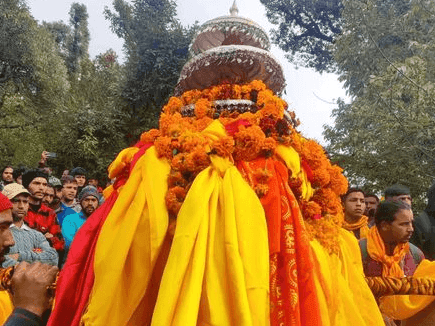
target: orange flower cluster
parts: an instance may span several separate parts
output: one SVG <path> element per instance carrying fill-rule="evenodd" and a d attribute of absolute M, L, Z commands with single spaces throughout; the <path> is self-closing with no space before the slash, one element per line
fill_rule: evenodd
<path fill-rule="evenodd" d="M 308 201 L 301 199 L 301 185 L 302 181 L 294 177 L 289 178 L 289 184 L 295 194 L 299 199 L 299 203 L 305 219 L 307 223 L 307 229 L 313 238 L 317 239 L 330 253 L 339 251 L 338 237 L 343 217 L 343 213 L 340 196 L 346 192 L 348 187 L 347 179 L 342 175 L 342 169 L 338 166 L 332 165 L 325 152 L 319 144 L 312 140 L 305 139 L 299 133 L 292 133 L 290 144 L 297 151 L 300 156 L 301 160 L 307 163 L 310 169 L 312 176 L 311 184 L 315 191 L 314 196 Z"/>

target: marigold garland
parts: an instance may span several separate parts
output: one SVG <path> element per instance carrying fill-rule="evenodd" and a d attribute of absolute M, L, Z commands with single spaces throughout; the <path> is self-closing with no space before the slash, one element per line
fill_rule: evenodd
<path fill-rule="evenodd" d="M 284 112 L 287 108 L 286 102 L 272 93 L 262 81 L 255 80 L 247 84 L 224 84 L 203 90 L 190 90 L 178 97 L 171 97 L 163 109 L 159 123 L 159 130 L 154 129 L 142 134 L 141 141 L 145 143 L 153 142 L 159 157 L 168 159 L 171 163 L 171 171 L 168 180 L 168 188 L 166 202 L 171 219 L 175 218 L 190 187 L 197 174 L 210 165 L 209 155 L 212 154 L 237 160 L 251 161 L 259 157 L 275 157 L 275 147 L 279 144 L 293 147 L 299 155 L 314 190 L 314 195 L 308 202 L 302 198 L 302 186 L 304 181 L 300 175 L 289 175 L 289 185 L 299 202 L 310 236 L 316 239 L 331 252 L 338 252 L 338 237 L 343 214 L 339 196 L 347 191 L 347 182 L 340 167 L 332 165 L 322 147 L 314 141 L 303 138 L 294 128 L 293 124 L 284 119 Z M 214 100 L 239 99 L 250 100 L 257 105 L 257 112 L 224 111 L 217 114 L 212 106 Z M 217 118 L 226 127 L 228 136 L 215 140 L 203 136 L 201 132 Z M 268 192 L 267 182 L 270 175 L 266 169 L 253 172 L 254 190 L 260 198 Z M 182 107 L 194 104 L 194 117 L 185 117 L 181 115 Z M 290 111 L 291 121 L 296 121 L 295 113 Z"/>

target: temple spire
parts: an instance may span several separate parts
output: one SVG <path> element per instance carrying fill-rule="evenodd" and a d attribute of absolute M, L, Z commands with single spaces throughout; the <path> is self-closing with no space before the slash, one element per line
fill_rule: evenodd
<path fill-rule="evenodd" d="M 230 8 L 230 12 L 231 16 L 238 16 L 238 12 L 239 12 L 236 2 L 236 0 L 234 0 L 232 7 Z"/>

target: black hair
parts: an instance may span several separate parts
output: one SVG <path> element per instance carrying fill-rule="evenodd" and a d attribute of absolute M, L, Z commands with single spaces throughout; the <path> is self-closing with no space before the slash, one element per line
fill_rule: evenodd
<path fill-rule="evenodd" d="M 73 176 L 69 175 L 68 175 L 66 176 L 65 176 L 61 178 L 62 186 L 66 185 L 64 184 L 73 183 L 77 183 L 77 182 Z"/>
<path fill-rule="evenodd" d="M 410 195 L 410 189 L 407 187 L 403 185 L 399 184 L 395 184 L 385 189 L 385 199 L 390 198 L 395 196 L 406 195 Z"/>
<path fill-rule="evenodd" d="M 24 173 L 27 169 L 24 167 L 18 167 L 13 170 L 13 177 L 15 180 L 20 176 L 24 174 Z"/>
<path fill-rule="evenodd" d="M 2 175 L 3 173 L 4 172 L 6 168 L 12 168 L 14 170 L 13 166 L 9 165 L 7 165 L 3 167 L 1 171 Z"/>
<path fill-rule="evenodd" d="M 366 195 L 365 193 L 365 198 L 367 198 L 371 197 L 376 198 L 376 199 L 379 204 L 379 200 L 380 201 L 378 196 L 372 193 L 367 193 Z"/>
<path fill-rule="evenodd" d="M 392 223 L 395 219 L 395 215 L 401 210 L 411 210 L 411 206 L 408 204 L 400 200 L 387 200 L 383 201 L 378 205 L 377 210 L 375 214 L 375 222 L 378 227 L 383 221 L 384 221 L 388 223 Z"/>
<path fill-rule="evenodd" d="M 348 195 L 355 192 L 359 192 L 363 194 L 365 197 L 365 194 L 363 190 L 359 188 L 354 187 L 350 187 L 352 188 L 349 188 L 345 194 L 341 196 L 342 203 L 344 203 Z"/>
<path fill-rule="evenodd" d="M 23 173 L 22 178 L 22 185 L 27 189 L 29 185 L 35 178 L 40 177 L 45 178 L 47 181 L 48 184 L 48 175 L 42 171 L 38 169 L 34 169 L 32 170 L 28 170 Z"/>

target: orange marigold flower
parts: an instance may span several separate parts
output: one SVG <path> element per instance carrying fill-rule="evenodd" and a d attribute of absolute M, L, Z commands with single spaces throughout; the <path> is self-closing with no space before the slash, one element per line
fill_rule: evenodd
<path fill-rule="evenodd" d="M 276 140 L 271 137 L 266 137 L 268 138 L 265 138 L 261 145 L 261 151 L 262 155 L 266 157 L 270 157 L 274 155 L 277 144 Z"/>
<path fill-rule="evenodd" d="M 318 189 L 314 195 L 312 200 L 318 203 L 322 208 L 322 212 L 328 214 L 333 214 L 331 215 L 337 214 L 341 211 L 342 207 L 341 205 L 341 201 L 339 198 L 331 189 L 327 188 L 320 188 L 322 189 Z"/>
<path fill-rule="evenodd" d="M 265 136 L 263 132 L 259 126 L 252 126 L 247 128 L 241 127 L 240 131 L 234 135 L 235 145 L 235 149 L 234 156 L 235 160 L 241 160 L 250 161 L 256 158 L 260 153 Z"/>
<path fill-rule="evenodd" d="M 180 172 L 176 171 L 171 171 L 171 172 L 168 177 L 168 187 L 171 188 L 178 186 L 185 188 L 187 185 L 187 181 Z"/>
<path fill-rule="evenodd" d="M 157 153 L 159 158 L 164 157 L 168 159 L 172 159 L 173 152 L 172 143 L 172 138 L 163 136 L 156 139 L 154 143 Z"/>
<path fill-rule="evenodd" d="M 200 132 L 207 128 L 213 121 L 213 119 L 207 116 L 200 119 L 194 119 L 193 124 L 194 127 Z"/>
<path fill-rule="evenodd" d="M 253 81 L 249 83 L 249 85 L 253 90 L 260 91 L 266 90 L 266 86 L 263 81 L 259 80 L 253 80 Z"/>
<path fill-rule="evenodd" d="M 175 114 L 173 113 L 179 112 L 183 105 L 183 103 L 179 98 L 175 97 L 171 97 L 168 102 L 166 106 L 164 106 L 163 111 L 164 113 L 171 114 Z"/>
<path fill-rule="evenodd" d="M 195 110 L 195 116 L 200 119 L 208 115 L 211 111 L 211 101 L 207 99 L 201 98 L 195 103 L 195 107 L 194 112 Z"/>
<path fill-rule="evenodd" d="M 310 219 L 318 219 L 321 217 L 322 213 L 322 209 L 320 205 L 313 201 L 302 201 L 301 204 L 301 209 L 305 218 Z"/>
<path fill-rule="evenodd" d="M 152 129 L 147 132 L 142 133 L 140 138 L 141 142 L 145 144 L 148 143 L 153 143 L 157 137 L 158 138 L 161 134 L 160 131 L 156 129 Z"/>
<path fill-rule="evenodd" d="M 324 163 L 326 162 L 322 162 L 321 166 L 316 169 L 313 169 L 313 179 L 312 183 L 314 187 L 324 187 L 328 185 L 330 181 L 330 177 L 329 170 L 327 164 Z"/>
<path fill-rule="evenodd" d="M 342 168 L 337 165 L 331 165 L 328 170 L 330 175 L 330 181 L 329 186 L 334 193 L 339 196 L 345 194 L 348 188 L 348 182 L 344 175 L 342 173 Z"/>
<path fill-rule="evenodd" d="M 196 172 L 198 173 L 210 165 L 211 162 L 209 157 L 205 151 L 200 149 L 196 149 L 195 151 L 191 152 L 186 155 L 185 164 L 186 170 Z"/>
<path fill-rule="evenodd" d="M 233 138 L 231 137 L 225 136 L 214 142 L 213 143 L 211 147 L 212 149 L 212 153 L 222 157 L 230 157 L 234 151 L 234 147 L 235 143 Z"/>
<path fill-rule="evenodd" d="M 232 98 L 235 99 L 241 99 L 242 97 L 242 88 L 241 86 L 236 84 L 237 85 L 233 85 L 232 94 Z"/>
<path fill-rule="evenodd" d="M 186 196 L 186 191 L 183 187 L 175 186 L 177 187 L 169 188 L 165 198 L 167 207 L 169 212 L 176 216 L 177 216 L 178 213 Z"/>

